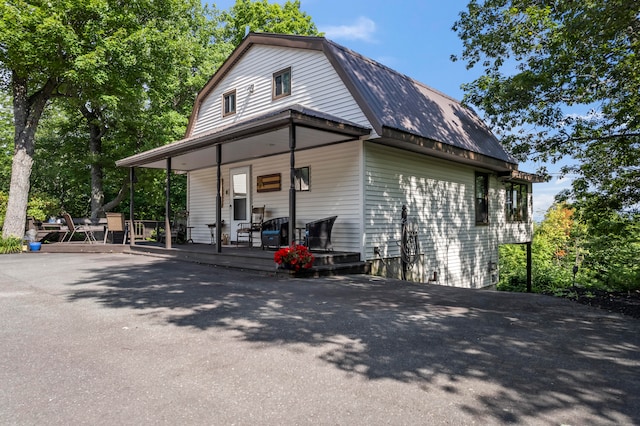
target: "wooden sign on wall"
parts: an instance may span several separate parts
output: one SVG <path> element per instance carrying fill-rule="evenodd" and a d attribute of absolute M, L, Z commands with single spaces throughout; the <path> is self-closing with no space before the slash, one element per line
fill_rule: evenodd
<path fill-rule="evenodd" d="M 259 176 L 257 178 L 257 192 L 266 192 L 281 191 L 281 173 L 276 173 L 278 174 L 274 174 Z"/>

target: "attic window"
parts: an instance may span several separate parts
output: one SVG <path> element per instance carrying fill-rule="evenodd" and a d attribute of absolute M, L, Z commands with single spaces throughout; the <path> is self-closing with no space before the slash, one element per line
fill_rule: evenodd
<path fill-rule="evenodd" d="M 291 95 L 291 67 L 285 69 L 273 74 L 273 100 L 275 100 L 287 96 Z"/>
<path fill-rule="evenodd" d="M 236 90 L 234 90 L 223 94 L 223 116 L 227 116 L 230 115 L 235 114 L 236 110 Z"/>

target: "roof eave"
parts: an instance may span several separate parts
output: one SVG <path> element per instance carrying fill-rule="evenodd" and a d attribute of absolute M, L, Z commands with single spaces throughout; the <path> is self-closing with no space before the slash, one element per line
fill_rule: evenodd
<path fill-rule="evenodd" d="M 182 154 L 195 151 L 212 145 L 229 143 L 246 137 L 253 136 L 284 128 L 293 125 L 331 132 L 343 135 L 348 139 L 364 139 L 370 135 L 371 129 L 352 123 L 337 120 L 327 116 L 316 116 L 311 113 L 300 110 L 295 106 L 279 112 L 244 121 L 224 129 L 211 132 L 184 139 L 147 151 L 116 161 L 116 167 L 139 167 L 151 163 L 167 159 Z"/>
<path fill-rule="evenodd" d="M 397 146 L 399 148 L 411 150 L 447 160 L 465 164 L 497 172 L 508 172 L 517 170 L 519 164 L 501 159 L 492 157 L 472 151 L 460 148 L 441 142 L 386 127 L 382 127 L 381 139 L 385 144 Z"/>

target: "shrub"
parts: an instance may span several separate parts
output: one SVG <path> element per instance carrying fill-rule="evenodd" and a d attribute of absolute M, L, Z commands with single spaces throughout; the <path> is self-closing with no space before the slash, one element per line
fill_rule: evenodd
<path fill-rule="evenodd" d="M 51 216 L 57 216 L 61 210 L 58 201 L 54 198 L 45 194 L 31 194 L 29 200 L 27 210 L 27 216 L 31 216 L 40 221 L 44 221 Z"/>
<path fill-rule="evenodd" d="M 5 239 L 0 236 L 0 254 L 19 253 L 22 249 L 22 239 L 14 237 L 10 237 Z"/>

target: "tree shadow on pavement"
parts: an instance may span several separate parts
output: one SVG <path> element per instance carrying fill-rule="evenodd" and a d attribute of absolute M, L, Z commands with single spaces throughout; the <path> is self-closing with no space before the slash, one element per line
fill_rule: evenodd
<path fill-rule="evenodd" d="M 160 261 L 105 269 L 90 267 L 91 279 L 74 283 L 68 299 L 96 301 L 106 307 L 134 309 L 143 314 L 154 313 L 169 324 L 205 330 L 215 329 L 236 331 L 242 340 L 276 345 L 303 344 L 321 348 L 320 359 L 350 375 L 361 376 L 370 380 L 390 379 L 419 386 L 424 390 L 437 389 L 451 395 L 453 399 L 472 392 L 475 403 L 456 407 L 488 422 L 517 423 L 533 418 L 544 423 L 561 424 L 560 415 L 581 406 L 580 417 L 569 419 L 575 424 L 615 424 L 640 422 L 640 321 L 616 316 L 548 296 L 493 292 L 414 284 L 363 276 L 320 279 L 293 279 L 247 273 L 180 262 Z M 468 389 L 469 383 L 477 383 L 477 389 Z"/>

